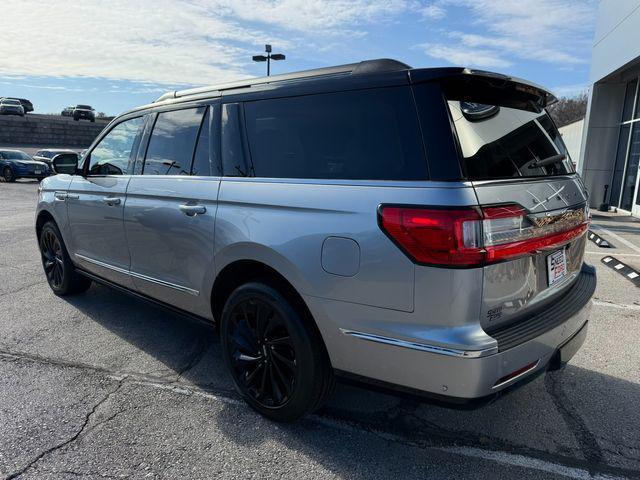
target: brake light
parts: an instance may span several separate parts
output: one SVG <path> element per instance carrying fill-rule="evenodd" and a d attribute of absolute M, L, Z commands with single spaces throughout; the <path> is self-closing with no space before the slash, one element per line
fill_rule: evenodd
<path fill-rule="evenodd" d="M 462 267 L 479 266 L 529 255 L 539 250 L 566 243 L 584 233 L 589 225 L 586 211 L 580 209 L 569 215 L 560 214 L 538 224 L 530 221 L 524 208 L 516 204 L 505 204 L 500 206 L 440 209 L 393 206 L 381 206 L 379 219 L 381 228 L 413 260 L 422 264 Z"/>

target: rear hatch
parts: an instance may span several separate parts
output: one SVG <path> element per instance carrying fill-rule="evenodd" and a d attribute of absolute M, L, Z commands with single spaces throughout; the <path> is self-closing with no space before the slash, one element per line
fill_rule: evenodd
<path fill-rule="evenodd" d="M 543 107 L 552 96 L 540 88 L 530 84 L 482 74 L 462 76 L 442 84 L 457 143 L 463 177 L 473 185 L 480 206 L 482 219 L 479 236 L 486 251 L 480 324 L 489 331 L 513 322 L 560 300 L 576 280 L 582 267 L 589 215 L 586 191 L 579 176 L 575 173 L 566 148 L 553 122 Z"/>

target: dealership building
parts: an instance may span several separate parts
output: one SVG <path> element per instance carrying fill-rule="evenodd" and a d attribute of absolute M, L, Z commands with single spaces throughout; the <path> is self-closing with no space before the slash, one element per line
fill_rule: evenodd
<path fill-rule="evenodd" d="M 590 75 L 591 88 L 578 169 L 582 175 L 591 195 L 591 207 L 598 207 L 604 200 L 612 206 L 640 217 L 639 166 L 640 148 L 640 0 L 601 0 L 599 4 Z"/>

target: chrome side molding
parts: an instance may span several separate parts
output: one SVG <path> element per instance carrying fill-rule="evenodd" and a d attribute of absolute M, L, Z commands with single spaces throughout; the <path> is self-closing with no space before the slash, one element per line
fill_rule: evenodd
<path fill-rule="evenodd" d="M 480 350 L 462 350 L 414 342 L 373 334 L 350 330 L 341 328 L 340 330 L 343 334 L 364 340 L 379 343 L 431 353 L 457 357 L 466 358 L 480 358 L 498 353 L 498 346 Z"/>
<path fill-rule="evenodd" d="M 106 263 L 77 253 L 75 253 L 75 256 L 82 260 L 95 265 L 115 271 L 122 274 L 128 275 L 134 278 L 157 284 L 163 286 L 196 296 L 199 296 L 199 291 L 180 285 L 154 278 L 112 265 Z"/>

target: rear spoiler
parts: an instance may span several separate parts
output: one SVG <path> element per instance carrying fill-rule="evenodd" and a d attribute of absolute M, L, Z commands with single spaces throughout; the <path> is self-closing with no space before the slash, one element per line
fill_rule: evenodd
<path fill-rule="evenodd" d="M 448 68 L 424 69 L 409 70 L 411 83 L 435 82 L 439 83 L 447 99 L 502 106 L 540 113 L 543 109 L 556 102 L 557 98 L 545 88 L 525 80 L 491 72 L 456 67 Z"/>

